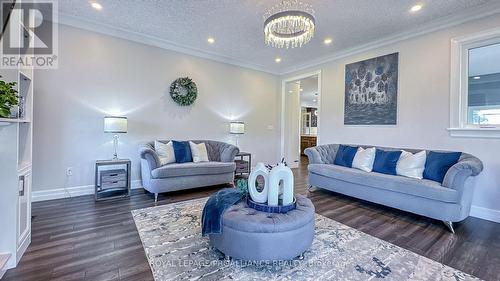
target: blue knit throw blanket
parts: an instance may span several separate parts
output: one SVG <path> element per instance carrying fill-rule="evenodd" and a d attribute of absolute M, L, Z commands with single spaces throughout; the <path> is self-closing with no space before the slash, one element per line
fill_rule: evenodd
<path fill-rule="evenodd" d="M 205 236 L 209 234 L 218 234 L 222 233 L 222 219 L 223 215 L 227 208 L 239 202 L 243 197 L 243 193 L 239 189 L 233 188 L 225 188 L 215 193 L 209 198 L 204 207 L 202 214 L 202 236 Z"/>

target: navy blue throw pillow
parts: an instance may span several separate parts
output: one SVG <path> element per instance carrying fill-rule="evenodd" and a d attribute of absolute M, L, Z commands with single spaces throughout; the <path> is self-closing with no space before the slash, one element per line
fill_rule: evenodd
<path fill-rule="evenodd" d="M 334 164 L 337 165 L 351 168 L 352 167 L 352 163 L 358 149 L 358 147 L 347 146 L 345 145 L 340 145 L 335 157 Z"/>
<path fill-rule="evenodd" d="M 403 152 L 399 151 L 386 151 L 378 149 L 376 149 L 375 160 L 374 159 L 373 171 L 375 172 L 392 175 L 397 175 L 396 168 L 398 162 L 401 154 Z"/>
<path fill-rule="evenodd" d="M 423 178 L 431 180 L 442 183 L 447 172 L 450 168 L 458 162 L 461 156 L 462 152 L 436 152 L 430 151 L 427 156 L 425 167 L 423 175 Z"/>
<path fill-rule="evenodd" d="M 181 163 L 192 162 L 192 156 L 190 147 L 189 142 L 185 141 L 172 141 L 176 162 L 177 163 Z"/>

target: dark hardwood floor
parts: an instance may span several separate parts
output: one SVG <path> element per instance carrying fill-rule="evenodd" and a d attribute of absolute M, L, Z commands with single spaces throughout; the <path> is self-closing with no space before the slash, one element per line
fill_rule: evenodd
<path fill-rule="evenodd" d="M 92 195 L 34 203 L 32 209 L 33 216 L 32 229 L 32 242 L 17 268 L 8 271 L 2 280 L 8 281 L 80 280 L 153 280 L 130 210 L 154 206 L 152 196 L 136 190 L 129 199 L 120 199 L 104 202 L 94 202 Z M 471 217 L 456 225 L 456 235 L 451 234 L 441 222 L 330 192 L 321 190 L 311 193 L 307 192 L 307 166 L 303 162 L 299 168 L 294 170 L 296 192 L 306 194 L 314 203 L 318 213 L 364 232 L 465 272 L 486 280 L 500 280 L 500 224 L 478 219 Z M 207 196 L 221 187 L 206 188 L 160 195 L 158 205 L 168 204 L 180 201 Z"/>

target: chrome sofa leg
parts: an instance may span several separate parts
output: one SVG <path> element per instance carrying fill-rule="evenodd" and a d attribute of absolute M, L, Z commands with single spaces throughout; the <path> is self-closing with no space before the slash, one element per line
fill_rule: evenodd
<path fill-rule="evenodd" d="M 450 231 L 454 234 L 455 232 L 453 226 L 453 222 L 449 221 L 443 221 L 443 222 Z"/>
<path fill-rule="evenodd" d="M 309 192 L 314 192 L 318 190 L 318 188 L 312 185 L 308 185 L 308 188 L 307 188 Z"/>
<path fill-rule="evenodd" d="M 155 205 L 157 203 L 158 199 L 158 193 L 155 193 L 154 195 L 155 201 Z"/>

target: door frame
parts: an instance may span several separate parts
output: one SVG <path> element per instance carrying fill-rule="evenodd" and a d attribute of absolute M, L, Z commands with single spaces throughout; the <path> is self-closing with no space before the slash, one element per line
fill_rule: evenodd
<path fill-rule="evenodd" d="M 322 78 L 322 73 L 321 69 L 313 71 L 304 73 L 295 76 L 283 78 L 281 85 L 281 122 L 280 145 L 280 161 L 285 155 L 285 138 L 286 140 L 285 131 L 285 124 L 286 120 L 285 116 L 286 108 L 285 109 L 286 104 L 285 100 L 286 94 L 286 85 L 287 83 L 317 75 L 318 77 L 318 96 L 317 98 L 318 102 L 318 106 L 317 110 L 318 114 L 317 123 L 317 145 L 321 144 L 320 143 L 320 136 L 321 108 Z M 299 152 L 300 150 L 300 146 L 301 126 L 299 126 L 298 136 L 299 140 Z M 293 168 L 294 163 L 288 163 L 291 164 Z M 302 110 L 299 106 L 298 111 Z M 299 122 L 301 122 L 301 118 L 299 118 Z"/>

